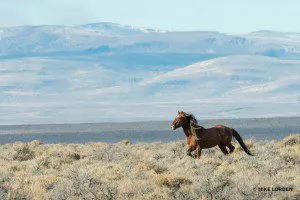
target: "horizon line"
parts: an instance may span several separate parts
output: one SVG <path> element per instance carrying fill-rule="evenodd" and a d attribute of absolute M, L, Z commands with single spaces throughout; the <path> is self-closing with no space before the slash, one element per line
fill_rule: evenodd
<path fill-rule="evenodd" d="M 110 124 L 114 123 L 118 124 L 131 123 L 138 123 L 157 122 L 170 122 L 173 120 L 169 120 L 165 119 L 166 120 L 152 120 L 132 121 L 116 121 L 96 122 L 79 122 L 57 123 L 42 123 L 30 124 L 26 123 L 22 124 L 0 124 L 0 127 L 9 126 L 31 126 L 50 125 L 73 125 L 92 124 Z M 292 118 L 300 118 L 300 116 L 270 116 L 268 117 L 249 117 L 229 118 L 212 118 L 196 119 L 199 121 L 226 120 L 244 120 L 263 119 L 273 119 Z"/>

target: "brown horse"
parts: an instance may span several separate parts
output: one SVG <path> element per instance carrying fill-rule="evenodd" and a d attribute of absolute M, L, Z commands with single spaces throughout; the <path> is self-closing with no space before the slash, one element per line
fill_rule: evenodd
<path fill-rule="evenodd" d="M 233 135 L 247 154 L 253 156 L 253 155 L 246 146 L 238 132 L 232 128 L 226 127 L 228 126 L 218 125 L 214 127 L 206 129 L 203 127 L 198 125 L 196 118 L 192 114 L 186 113 L 182 111 L 180 113 L 178 110 L 178 114 L 175 118 L 171 126 L 172 129 L 175 130 L 180 127 L 182 127 L 186 136 L 186 140 L 188 145 L 187 155 L 192 156 L 191 152 L 196 150 L 196 158 L 199 159 L 201 155 L 201 149 L 211 148 L 218 145 L 221 150 L 225 155 L 229 153 L 226 148 L 227 146 L 232 154 L 235 148 L 231 143 Z"/>

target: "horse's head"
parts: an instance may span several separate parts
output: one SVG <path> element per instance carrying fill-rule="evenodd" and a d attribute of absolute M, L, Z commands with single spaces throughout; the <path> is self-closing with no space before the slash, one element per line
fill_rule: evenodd
<path fill-rule="evenodd" d="M 178 128 L 186 126 L 189 124 L 189 120 L 187 116 L 187 114 L 182 111 L 179 112 L 178 110 L 178 114 L 175 118 L 171 125 L 171 127 L 174 131 L 175 130 Z"/>

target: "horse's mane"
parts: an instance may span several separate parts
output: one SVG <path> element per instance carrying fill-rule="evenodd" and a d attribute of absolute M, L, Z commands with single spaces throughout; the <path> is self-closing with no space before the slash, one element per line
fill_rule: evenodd
<path fill-rule="evenodd" d="M 185 113 L 185 115 L 189 120 L 191 126 L 196 127 L 202 127 L 198 125 L 198 122 L 195 116 L 191 113 Z"/>

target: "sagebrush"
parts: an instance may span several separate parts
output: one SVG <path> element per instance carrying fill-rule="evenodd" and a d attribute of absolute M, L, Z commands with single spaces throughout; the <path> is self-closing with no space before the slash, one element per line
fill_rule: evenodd
<path fill-rule="evenodd" d="M 232 155 L 224 156 L 218 148 L 206 149 L 199 161 L 186 155 L 186 148 L 185 141 L 166 143 L 158 142 L 131 144 L 128 140 L 113 144 L 105 143 L 70 144 L 43 144 L 38 141 L 27 143 L 17 142 L 13 144 L 0 145 L 0 199 L 117 199 L 299 199 L 299 176 L 300 134 L 294 134 L 281 141 L 268 141 L 264 142 L 246 141 L 247 145 L 255 155 L 254 157 L 249 156 L 238 147 Z M 292 187 L 294 191 L 284 192 L 259 192 L 256 187 Z"/>

